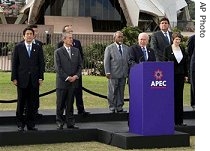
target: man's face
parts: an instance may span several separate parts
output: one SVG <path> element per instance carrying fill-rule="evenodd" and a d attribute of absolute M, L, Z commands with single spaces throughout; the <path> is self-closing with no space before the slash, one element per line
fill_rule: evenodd
<path fill-rule="evenodd" d="M 31 30 L 27 30 L 25 33 L 25 35 L 23 35 L 24 40 L 28 43 L 31 43 L 33 41 L 34 37 L 34 35 L 32 31 Z"/>
<path fill-rule="evenodd" d="M 148 38 L 145 36 L 143 35 L 139 37 L 138 40 L 139 44 L 141 47 L 145 47 L 148 43 Z"/>
<path fill-rule="evenodd" d="M 121 44 L 123 43 L 123 34 L 121 33 L 116 33 L 115 40 L 116 43 Z"/>
<path fill-rule="evenodd" d="M 73 40 L 73 38 L 72 34 L 67 34 L 67 35 L 63 40 L 63 41 L 66 46 L 72 46 Z"/>
<path fill-rule="evenodd" d="M 166 31 L 168 31 L 169 25 L 170 24 L 166 21 L 161 21 L 159 26 L 161 30 Z"/>

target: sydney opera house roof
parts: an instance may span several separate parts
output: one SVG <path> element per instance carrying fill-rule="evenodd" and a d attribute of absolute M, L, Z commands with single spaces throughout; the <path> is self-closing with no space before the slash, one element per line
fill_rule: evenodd
<path fill-rule="evenodd" d="M 172 27 L 177 26 L 177 16 L 181 9 L 185 11 L 186 17 L 184 17 L 188 20 L 190 19 L 189 14 L 184 8 L 186 8 L 187 4 L 185 0 L 109 0 L 95 0 L 94 5 L 98 6 L 103 7 L 103 13 L 107 11 L 106 8 L 112 10 L 111 5 L 119 12 L 123 12 L 120 14 L 114 15 L 116 20 L 116 18 L 120 18 L 125 25 L 134 26 L 139 26 L 140 23 L 146 22 L 149 27 L 148 22 L 152 22 L 158 24 L 158 19 L 164 16 L 169 18 Z M 60 13 L 55 13 L 58 9 L 52 4 L 60 6 L 61 0 L 21 0 L 24 1 L 24 4 L 19 11 L 19 13 L 16 20 L 15 19 L 15 24 L 22 24 L 26 22 L 31 23 L 40 23 L 40 16 L 46 15 L 47 13 L 40 13 L 43 11 L 47 12 L 52 16 L 64 16 L 63 14 L 75 17 L 80 17 L 80 14 L 85 14 L 85 12 L 81 12 L 79 9 L 83 8 L 84 4 L 90 2 L 92 4 L 94 0 L 92 2 L 89 0 L 63 0 L 61 5 L 64 5 L 60 9 Z M 86 7 L 85 11 L 88 10 L 90 11 L 90 18 L 94 19 L 95 16 L 96 18 L 95 20 L 113 20 L 113 17 L 106 18 L 100 17 L 97 18 L 94 13 L 98 15 L 101 13 L 93 12 L 92 8 L 87 9 Z M 5 24 L 7 23 L 4 14 L 2 7 L 0 5 L 0 11 L 1 23 Z M 54 7 L 54 10 L 48 10 L 50 5 L 50 9 Z M 75 7 L 70 7 L 73 3 Z M 63 10 L 68 9 L 67 12 Z M 17 1 L 13 0 L 16 4 Z M 104 17 L 108 16 L 103 14 Z M 106 5 L 104 6 L 99 6 L 101 5 Z M 69 7 L 66 6 L 69 5 Z M 87 18 L 87 12 L 86 15 Z M 143 24 L 146 25 L 146 23 Z M 92 16 L 91 14 L 92 11 Z"/>

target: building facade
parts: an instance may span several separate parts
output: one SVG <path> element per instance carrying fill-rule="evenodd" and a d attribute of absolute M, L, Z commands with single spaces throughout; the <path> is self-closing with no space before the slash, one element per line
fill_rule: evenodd
<path fill-rule="evenodd" d="M 69 24 L 73 24 L 74 27 L 78 26 L 82 26 L 82 28 L 86 28 L 85 25 L 87 25 L 87 32 L 112 32 L 121 29 L 126 26 L 138 26 L 143 31 L 153 31 L 158 30 L 158 22 L 160 18 L 165 16 L 169 18 L 172 28 L 177 26 L 178 21 L 177 19 L 180 14 L 185 17 L 180 18 L 186 21 L 190 21 L 189 13 L 187 8 L 187 4 L 185 0 L 123 0 L 44 0 L 23 0 L 24 4 L 18 11 L 18 15 L 16 17 L 14 21 L 15 24 L 33 23 L 47 25 L 54 24 L 56 30 L 61 29 L 61 26 L 67 23 Z M 4 16 L 1 16 L 2 23 L 6 23 L 8 19 L 4 19 Z M 17 1 L 13 0 L 12 2 L 16 4 Z M 7 4 L 11 1 L 7 0 Z"/>

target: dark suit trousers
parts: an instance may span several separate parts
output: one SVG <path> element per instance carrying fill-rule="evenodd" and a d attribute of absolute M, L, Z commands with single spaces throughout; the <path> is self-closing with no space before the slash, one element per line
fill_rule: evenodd
<path fill-rule="evenodd" d="M 83 95 L 82 90 L 82 75 L 79 79 L 79 85 L 75 90 L 75 91 L 74 95 L 76 99 L 76 104 L 78 112 L 79 113 L 83 113 L 84 111 Z"/>
<path fill-rule="evenodd" d="M 63 125 L 66 121 L 67 125 L 67 126 L 71 126 L 75 124 L 75 120 L 73 114 L 73 110 L 74 110 L 73 106 L 74 100 L 74 95 L 75 88 L 71 87 L 67 89 L 58 89 L 57 87 L 56 92 L 57 97 L 56 104 L 56 122 L 57 124 L 61 124 Z M 65 116 L 63 115 L 64 113 L 65 110 Z"/>
<path fill-rule="evenodd" d="M 175 117 L 175 125 L 182 124 L 183 122 L 183 99 L 184 83 L 184 75 L 175 75 L 174 80 L 174 109 L 175 115 L 174 113 Z"/>
<path fill-rule="evenodd" d="M 195 106 L 195 71 L 191 71 L 190 73 L 190 77 L 191 83 L 190 81 L 191 85 L 191 106 Z"/>
<path fill-rule="evenodd" d="M 29 83 L 27 87 L 25 88 L 21 88 L 17 87 L 18 97 L 17 108 L 16 112 L 17 122 L 17 126 L 20 127 L 24 127 L 26 124 L 28 128 L 36 126 L 35 125 L 35 110 L 34 105 L 35 107 L 35 102 L 39 96 L 39 88 L 34 88 L 31 83 L 31 81 L 29 81 Z M 26 106 L 26 117 L 23 116 L 24 109 Z"/>

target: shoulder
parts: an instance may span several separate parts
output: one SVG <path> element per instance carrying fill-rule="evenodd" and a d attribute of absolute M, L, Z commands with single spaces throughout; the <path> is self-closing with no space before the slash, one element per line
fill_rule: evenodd
<path fill-rule="evenodd" d="M 32 47 L 36 48 L 37 49 L 42 49 L 42 46 L 41 46 L 37 44 L 32 43 Z"/>
<path fill-rule="evenodd" d="M 81 43 L 80 40 L 77 39 L 73 39 L 73 42 L 77 43 Z"/>
<path fill-rule="evenodd" d="M 150 51 L 153 51 L 154 53 L 154 49 L 150 48 L 152 47 L 148 47 L 146 48 Z"/>
<path fill-rule="evenodd" d="M 109 45 L 105 48 L 111 48 L 117 45 L 114 43 L 113 43 Z"/>
<path fill-rule="evenodd" d="M 79 49 L 75 47 L 71 47 L 71 50 L 74 51 L 79 51 Z"/>
<path fill-rule="evenodd" d="M 167 50 L 172 50 L 172 47 L 173 46 L 169 45 L 165 47 L 165 50 L 169 51 Z"/>
<path fill-rule="evenodd" d="M 122 44 L 123 47 L 127 49 L 129 48 L 126 44 Z"/>
<path fill-rule="evenodd" d="M 129 47 L 132 49 L 136 49 L 139 48 L 139 45 L 135 44 Z"/>
<path fill-rule="evenodd" d="M 18 43 L 14 46 L 17 48 L 25 46 L 25 45 L 24 41 L 22 41 Z"/>
<path fill-rule="evenodd" d="M 151 36 L 157 36 L 161 34 L 163 32 L 159 31 L 157 31 L 153 33 L 152 32 Z"/>
<path fill-rule="evenodd" d="M 35 44 L 41 46 L 42 48 L 43 44 L 40 40 L 39 40 L 35 39 Z"/>

